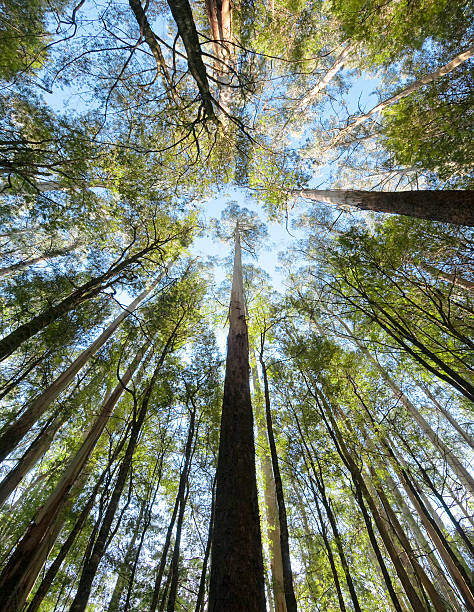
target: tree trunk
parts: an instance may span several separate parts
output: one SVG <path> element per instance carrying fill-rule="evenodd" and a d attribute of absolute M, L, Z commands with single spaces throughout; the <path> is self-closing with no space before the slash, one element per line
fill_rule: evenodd
<path fill-rule="evenodd" d="M 397 399 L 400 399 L 404 407 L 433 445 L 440 453 L 468 491 L 474 496 L 474 480 L 467 470 L 444 443 L 440 439 L 427 422 L 418 410 L 384 369 L 361 342 L 356 338 L 351 330 L 339 316 L 335 317 L 348 333 L 355 344 L 380 373 L 383 378 L 391 389 Z"/>
<path fill-rule="evenodd" d="M 39 608 L 43 599 L 49 590 L 64 560 L 71 549 L 75 540 L 82 528 L 93 507 L 99 489 L 109 472 L 110 467 L 120 453 L 126 440 L 124 435 L 117 445 L 110 458 L 107 466 L 103 471 L 98 480 L 87 502 L 81 511 L 71 531 L 61 547 L 58 554 L 45 573 L 37 590 L 26 611 L 27 612 L 36 612 Z"/>
<path fill-rule="evenodd" d="M 456 273 L 448 273 L 437 268 L 436 267 L 426 263 L 420 263 L 420 268 L 426 271 L 432 276 L 437 279 L 440 278 L 456 286 L 471 292 L 474 291 L 474 282 L 460 276 Z"/>
<path fill-rule="evenodd" d="M 138 413 L 134 418 L 129 440 L 116 480 L 113 491 L 98 534 L 92 549 L 84 564 L 76 595 L 71 605 L 70 612 L 84 612 L 87 606 L 93 580 L 100 562 L 107 548 L 110 531 L 129 472 L 131 468 L 132 460 L 144 422 L 147 413 L 151 395 L 155 385 L 157 377 L 177 331 L 178 324 L 168 339 L 154 370 L 151 378 L 147 385 L 142 397 Z"/>
<path fill-rule="evenodd" d="M 229 330 L 217 473 L 215 519 L 212 549 L 209 603 L 208 612 L 243 612 L 265 612 L 265 588 L 257 492 L 252 410 L 249 383 L 249 351 L 243 285 L 239 229 L 237 224 L 235 236 L 234 270 L 229 315 L 230 326 Z"/>
<path fill-rule="evenodd" d="M 74 242 L 73 244 L 62 248 L 55 249 L 48 251 L 42 255 L 34 258 L 21 261 L 6 267 L 0 268 L 0 277 L 6 276 L 23 270 L 40 262 L 67 254 L 78 248 L 79 244 Z"/>
<path fill-rule="evenodd" d="M 107 608 L 107 612 L 118 612 L 120 607 L 120 602 L 127 580 L 135 553 L 135 546 L 141 528 L 147 501 L 145 497 L 140 506 L 140 511 L 134 527 L 133 529 L 132 536 L 128 545 L 126 553 L 122 562 L 117 572 L 117 578 L 112 595 L 111 599 Z"/>
<path fill-rule="evenodd" d="M 263 377 L 267 428 L 267 432 L 271 456 L 277 501 L 280 531 L 280 543 L 283 566 L 283 577 L 286 606 L 288 612 L 296 612 L 297 608 L 296 600 L 294 592 L 290 553 L 289 548 L 289 540 L 286 507 L 284 497 L 282 481 L 278 462 L 278 458 L 274 436 L 272 421 L 268 379 L 266 365 L 263 358 L 264 336 L 262 336 L 262 346 L 260 354 L 260 361 Z"/>
<path fill-rule="evenodd" d="M 57 432 L 61 427 L 67 417 L 66 415 L 60 415 L 47 424 L 34 440 L 15 466 L 5 477 L 0 483 L 0 508 L 22 480 L 34 466 L 39 459 L 44 455 L 49 448 L 54 437 Z"/>
<path fill-rule="evenodd" d="M 208 537 L 204 554 L 198 593 L 197 595 L 195 612 L 203 612 L 207 570 L 207 566 L 210 555 L 213 531 L 215 500 L 215 489 L 216 479 L 214 478 L 212 485 L 211 495 L 212 495 L 210 519 L 209 524 Z"/>
<path fill-rule="evenodd" d="M 167 0 L 170 9 L 177 26 L 179 35 L 182 40 L 186 50 L 189 71 L 197 84 L 205 117 L 211 119 L 215 118 L 212 96 L 210 92 L 208 79 L 205 65 L 202 58 L 198 34 L 195 25 L 191 8 L 188 0 Z"/>
<path fill-rule="evenodd" d="M 182 529 L 187 498 L 186 488 L 188 485 L 189 476 L 193 452 L 193 440 L 198 431 L 195 431 L 195 423 L 196 411 L 193 405 L 193 409 L 191 413 L 186 444 L 184 454 L 184 464 L 179 484 L 177 497 L 179 504 L 179 509 L 177 518 L 176 529 L 175 542 L 171 564 L 172 579 L 171 577 L 167 609 L 167 612 L 174 612 L 178 587 L 179 573 L 179 563 L 180 549 Z"/>
<path fill-rule="evenodd" d="M 104 289 L 112 284 L 114 277 L 117 278 L 120 273 L 124 271 L 130 266 L 138 262 L 149 253 L 159 248 L 160 244 L 156 241 L 120 262 L 113 265 L 103 274 L 90 280 L 78 288 L 56 305 L 48 308 L 33 318 L 28 322 L 21 325 L 9 334 L 0 340 L 0 362 L 11 354 L 24 342 L 52 323 L 84 302 L 96 296 Z M 172 240 L 170 236 L 165 242 Z"/>
<path fill-rule="evenodd" d="M 257 427 L 258 445 L 261 450 L 261 466 L 264 491 L 265 512 L 270 553 L 270 565 L 272 577 L 272 588 L 275 612 L 286 612 L 286 606 L 283 576 L 283 566 L 280 541 L 280 530 L 277 499 L 270 452 L 269 447 L 267 429 L 264 422 L 266 418 L 261 406 L 262 394 L 256 364 L 251 366 L 255 398 L 255 418 Z M 252 357 L 252 364 L 255 358 Z"/>
<path fill-rule="evenodd" d="M 113 334 L 128 315 L 134 312 L 137 308 L 163 278 L 163 273 L 157 279 L 117 316 L 95 341 L 76 358 L 73 362 L 43 393 L 34 399 L 20 417 L 12 424 L 4 428 L 0 434 L 0 462 L 4 459 L 15 447 L 34 424 L 44 413 L 50 405 L 67 387 L 92 356 L 98 351 Z"/>
<path fill-rule="evenodd" d="M 65 503 L 72 487 L 81 473 L 87 461 L 107 423 L 114 408 L 124 391 L 125 385 L 129 383 L 145 352 L 148 342 L 140 349 L 118 385 L 108 399 L 103 405 L 99 414 L 81 446 L 69 463 L 63 475 L 54 490 L 38 512 L 28 530 L 9 559 L 0 576 L 0 595 L 5 605 L 1 612 L 13 612 L 22 608 L 32 584 L 28 581 L 32 566 L 36 565 L 39 572 L 46 557 L 39 564 L 39 553 L 48 555 L 49 549 L 42 548 L 48 532 Z"/>
<path fill-rule="evenodd" d="M 293 195 L 346 208 L 403 215 L 458 225 L 474 226 L 474 190 L 435 190 L 383 192 L 379 191 L 303 189 L 292 191 Z"/>
<path fill-rule="evenodd" d="M 365 500 L 373 517 L 382 540 L 406 594 L 415 612 L 425 612 L 426 607 L 420 599 L 413 586 L 399 557 L 393 542 L 385 526 L 385 524 L 378 510 L 375 502 L 366 485 L 361 472 L 350 451 L 345 442 L 338 426 L 325 399 L 319 391 L 314 392 L 310 390 L 318 404 L 324 403 L 325 409 L 320 406 L 320 412 L 326 425 L 328 432 L 335 442 L 336 448 L 344 464 L 350 472 L 354 485 L 358 489 Z"/>
<path fill-rule="evenodd" d="M 432 393 L 428 387 L 422 383 L 418 383 L 418 386 L 420 386 L 424 392 L 434 405 L 449 422 L 452 426 L 472 449 L 474 449 L 474 441 L 473 437 L 462 428 L 457 421 L 446 408 L 444 408 Z"/>
<path fill-rule="evenodd" d="M 449 73 L 462 64 L 474 55 L 474 46 L 462 52 L 445 65 L 425 76 L 410 84 L 397 94 L 378 104 L 366 113 L 358 117 L 347 126 L 339 131 L 329 144 L 328 149 L 341 141 L 346 134 L 375 114 L 382 112 L 386 108 L 411 94 L 411 93 Z"/>

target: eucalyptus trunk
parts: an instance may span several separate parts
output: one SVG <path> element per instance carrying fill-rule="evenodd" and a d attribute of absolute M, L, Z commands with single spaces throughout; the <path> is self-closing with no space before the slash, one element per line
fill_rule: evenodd
<path fill-rule="evenodd" d="M 81 353 L 65 371 L 42 393 L 32 401 L 20 417 L 12 424 L 4 428 L 0 435 L 0 462 L 4 459 L 16 446 L 35 423 L 45 412 L 51 404 L 68 386 L 93 355 L 97 352 L 114 333 L 125 319 L 138 308 L 138 307 L 157 285 L 163 277 L 163 273 L 118 315 L 91 345 Z"/>
<path fill-rule="evenodd" d="M 90 455 L 94 449 L 118 401 L 124 392 L 126 386 L 130 381 L 145 353 L 148 345 L 148 340 L 137 354 L 113 392 L 103 404 L 100 412 L 80 448 L 72 458 L 56 487 L 36 515 L 25 535 L 19 543 L 10 557 L 0 576 L 0 595 L 4 605 L 0 612 L 16 612 L 21 609 L 35 580 L 31 582 L 32 568 L 36 570 L 36 578 L 50 550 L 43 544 L 48 537 L 50 529 L 67 500 L 71 489 L 81 473 Z M 54 538 L 49 545 L 54 545 Z"/>
<path fill-rule="evenodd" d="M 267 432 L 265 424 L 266 417 L 261 405 L 262 396 L 256 363 L 252 367 L 252 375 L 255 394 L 255 411 L 258 445 L 260 449 L 260 461 L 262 473 L 264 499 L 265 505 L 265 515 L 267 530 L 267 537 L 269 542 L 270 564 L 272 579 L 272 589 L 275 612 L 286 612 L 286 606 L 283 573 L 283 566 L 280 541 L 280 530 L 277 499 Z"/>
<path fill-rule="evenodd" d="M 208 612 L 243 612 L 265 612 L 265 587 L 256 478 L 252 409 L 249 382 L 249 349 L 244 297 L 239 228 L 237 224 L 235 235 L 234 267 L 229 314 L 230 327 L 229 331 L 217 470 L 215 518 L 212 548 L 209 603 Z"/>
<path fill-rule="evenodd" d="M 420 190 L 388 192 L 352 190 L 327 190 L 303 189 L 291 192 L 293 196 L 306 198 L 314 201 L 332 204 L 344 209 L 355 209 L 367 211 L 396 214 L 449 223 L 457 225 L 474 226 L 474 190 Z"/>

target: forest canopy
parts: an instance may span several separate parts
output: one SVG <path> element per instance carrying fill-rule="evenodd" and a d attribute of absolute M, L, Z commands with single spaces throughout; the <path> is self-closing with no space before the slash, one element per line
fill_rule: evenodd
<path fill-rule="evenodd" d="M 474 609 L 474 454 L 473 299 L 474 155 L 472 134 L 474 89 L 473 4 L 468 0 L 145 0 L 0 0 L 0 612 L 71 611 L 261 612 L 332 611 L 460 612 Z"/>

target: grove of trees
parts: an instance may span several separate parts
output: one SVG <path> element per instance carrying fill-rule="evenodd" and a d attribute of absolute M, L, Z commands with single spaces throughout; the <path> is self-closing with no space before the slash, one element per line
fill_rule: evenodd
<path fill-rule="evenodd" d="M 472 137 L 474 89 L 473 5 L 469 0 L 128 0 L 1 0 L 0 21 L 0 612 L 71 611 L 226 612 L 367 611 L 460 612 L 474 609 L 474 340 L 474 150 Z M 259 254 L 270 251 L 280 273 L 261 268 Z M 210 203 L 218 201 L 220 217 L 211 219 Z M 275 235 L 284 238 L 284 251 L 275 246 Z"/>

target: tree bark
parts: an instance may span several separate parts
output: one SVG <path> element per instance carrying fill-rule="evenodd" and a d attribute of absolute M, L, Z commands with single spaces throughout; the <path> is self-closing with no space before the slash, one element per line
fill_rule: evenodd
<path fill-rule="evenodd" d="M 449 73 L 462 64 L 474 55 L 474 46 L 462 52 L 445 65 L 417 80 L 406 87 L 399 93 L 378 104 L 366 113 L 358 117 L 347 126 L 339 131 L 329 144 L 328 148 L 332 147 L 339 143 L 344 137 L 349 132 L 375 114 L 382 112 L 386 108 L 411 94 L 411 93 Z"/>
<path fill-rule="evenodd" d="M 42 558 L 40 563 L 39 555 L 48 554 L 49 549 L 44 548 L 44 542 L 52 525 L 68 498 L 69 492 L 79 476 L 105 427 L 112 412 L 144 355 L 148 342 L 140 349 L 115 390 L 104 403 L 98 416 L 80 448 L 71 460 L 56 487 L 38 512 L 26 533 L 10 557 L 0 576 L 0 598 L 4 603 L 4 607 L 1 612 L 15 612 L 23 606 L 29 591 L 34 581 L 30 584 L 31 569 L 34 565 L 39 573 L 46 556 Z"/>
<path fill-rule="evenodd" d="M 396 398 L 400 400 L 407 411 L 434 446 L 440 453 L 468 491 L 474 496 L 474 480 L 466 469 L 448 447 L 443 443 L 418 410 L 389 375 L 368 350 L 354 335 L 352 331 L 340 317 L 335 317 L 348 333 L 354 343 L 379 372 L 394 394 Z"/>
<path fill-rule="evenodd" d="M 265 506 L 265 515 L 267 526 L 267 537 L 269 542 L 270 564 L 272 579 L 272 588 L 275 612 L 286 612 L 286 606 L 283 576 L 283 566 L 280 541 L 280 530 L 277 499 L 267 432 L 265 424 L 266 417 L 261 405 L 263 399 L 256 364 L 252 365 L 252 374 L 255 397 L 255 417 L 257 428 L 258 444 L 261 450 L 261 465 Z M 254 361 L 254 357 L 252 357 L 252 364 Z"/>
<path fill-rule="evenodd" d="M 460 276 L 456 273 L 448 273 L 437 268 L 429 264 L 424 263 L 420 263 L 420 268 L 426 271 L 433 277 L 437 279 L 439 278 L 465 290 L 470 292 L 474 291 L 474 282 Z"/>
<path fill-rule="evenodd" d="M 189 476 L 193 452 L 193 440 L 198 431 L 195 431 L 195 424 L 196 410 L 194 406 L 191 412 L 186 444 L 184 454 L 184 464 L 179 484 L 178 491 L 179 510 L 178 513 L 176 527 L 175 543 L 171 563 L 171 568 L 172 576 L 170 584 L 167 608 L 167 612 L 174 612 L 178 587 L 179 573 L 179 559 L 182 529 L 187 498 L 186 488 L 188 485 Z"/>
<path fill-rule="evenodd" d="M 270 400 L 268 378 L 266 366 L 263 356 L 264 336 L 262 336 L 262 345 L 260 355 L 260 361 L 263 377 L 268 441 L 270 449 L 277 500 L 280 531 L 280 544 L 283 567 L 283 578 L 286 606 L 288 612 L 296 612 L 297 608 L 296 600 L 294 592 L 290 553 L 289 548 L 289 539 L 286 508 L 284 497 L 282 481 L 279 466 L 272 421 Z"/>
<path fill-rule="evenodd" d="M 49 448 L 56 433 L 61 427 L 67 417 L 66 415 L 59 415 L 47 424 L 34 440 L 15 466 L 5 477 L 0 483 L 0 508 L 22 480 L 34 466 L 39 459 L 44 455 Z"/>
<path fill-rule="evenodd" d="M 76 595 L 70 608 L 70 612 L 82 612 L 86 609 L 96 571 L 107 547 L 109 534 L 115 515 L 131 466 L 133 457 L 148 409 L 151 396 L 159 372 L 174 340 L 175 335 L 183 317 L 182 316 L 167 340 L 157 364 L 143 394 L 138 412 L 134 419 L 127 448 L 119 469 L 113 491 L 98 534 L 91 552 L 84 564 Z"/>
<path fill-rule="evenodd" d="M 210 92 L 208 79 L 205 65 L 202 58 L 199 40 L 190 5 L 188 0 L 167 0 L 170 9 L 177 26 L 179 34 L 185 47 L 187 56 L 188 66 L 192 76 L 197 84 L 205 116 L 210 119 L 215 119 L 212 94 Z"/>
<path fill-rule="evenodd" d="M 7 276 L 16 272 L 19 272 L 40 262 L 43 261 L 64 255 L 73 251 L 78 248 L 79 244 L 74 242 L 73 244 L 62 248 L 55 249 L 48 251 L 42 255 L 34 258 L 21 261 L 6 267 L 0 268 L 0 277 Z"/>
<path fill-rule="evenodd" d="M 230 326 L 229 330 L 217 473 L 215 519 L 212 549 L 209 603 L 208 612 L 243 612 L 265 612 L 265 589 L 256 478 L 252 410 L 249 383 L 249 351 L 243 287 L 239 229 L 237 224 L 235 235 L 235 249 L 233 278 L 229 316 Z"/>
<path fill-rule="evenodd" d="M 474 226 L 474 190 L 421 190 L 386 192 L 377 191 L 300 189 L 292 191 L 292 195 L 307 198 L 315 201 L 333 204 L 344 209 L 345 208 L 404 215 L 435 221 L 450 223 L 457 225 Z"/>
<path fill-rule="evenodd" d="M 11 354 L 24 342 L 52 323 L 84 302 L 96 296 L 104 289 L 112 284 L 114 277 L 117 278 L 120 273 L 124 271 L 130 266 L 138 262 L 151 251 L 159 249 L 160 245 L 173 239 L 171 237 L 160 243 L 156 241 L 124 260 L 111 266 L 105 273 L 92 279 L 78 288 L 56 305 L 48 308 L 27 323 L 21 325 L 9 334 L 0 340 L 0 362 Z"/>
<path fill-rule="evenodd" d="M 215 499 L 215 487 L 216 481 L 214 477 L 212 485 L 211 494 L 212 498 L 211 503 L 211 509 L 208 533 L 208 537 L 205 548 L 201 573 L 198 592 L 196 601 L 195 612 L 203 612 L 205 591 L 206 583 L 207 567 L 211 549 L 214 519 Z"/>
<path fill-rule="evenodd" d="M 43 393 L 33 400 L 24 412 L 15 422 L 3 429 L 0 433 L 0 462 L 4 459 L 15 447 L 34 424 L 45 412 L 50 405 L 67 387 L 92 356 L 98 351 L 113 334 L 129 314 L 133 313 L 137 308 L 163 278 L 163 273 L 127 307 L 117 316 L 95 341 L 76 358 L 73 362 Z"/>

